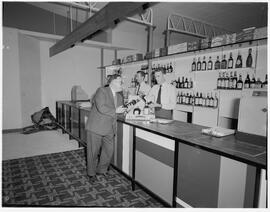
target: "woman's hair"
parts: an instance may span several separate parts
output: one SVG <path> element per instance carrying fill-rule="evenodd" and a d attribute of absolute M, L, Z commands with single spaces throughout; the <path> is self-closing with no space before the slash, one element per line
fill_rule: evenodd
<path fill-rule="evenodd" d="M 121 75 L 117 74 L 112 74 L 114 75 L 110 75 L 108 78 L 108 80 L 107 84 L 109 84 L 113 81 L 112 80 L 119 78 L 117 77 L 121 77 Z"/>

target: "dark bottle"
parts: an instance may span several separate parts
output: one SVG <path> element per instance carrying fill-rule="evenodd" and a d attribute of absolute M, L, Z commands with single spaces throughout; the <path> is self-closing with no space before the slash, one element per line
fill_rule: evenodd
<path fill-rule="evenodd" d="M 173 69 L 172 62 L 170 62 L 170 67 L 169 65 L 170 72 L 171 74 L 174 70 Z"/>
<path fill-rule="evenodd" d="M 250 88 L 250 78 L 248 73 L 244 83 L 244 88 L 246 89 Z"/>
<path fill-rule="evenodd" d="M 260 79 L 261 78 L 257 78 L 256 85 L 255 83 L 255 88 L 261 88 L 262 87 L 262 83 Z"/>
<path fill-rule="evenodd" d="M 230 56 L 228 60 L 228 69 L 232 69 L 233 67 L 233 61 L 232 52 L 230 52 Z"/>
<path fill-rule="evenodd" d="M 255 76 L 253 74 L 252 80 L 250 82 L 250 88 L 253 89 L 255 88 L 256 82 Z"/>
<path fill-rule="evenodd" d="M 235 68 L 242 68 L 242 57 L 240 53 L 240 51 L 238 51 L 238 54 L 237 59 L 235 64 Z"/>
<path fill-rule="evenodd" d="M 189 85 L 188 81 L 187 77 L 184 83 L 184 88 L 188 88 L 188 83 Z"/>
<path fill-rule="evenodd" d="M 193 88 L 193 82 L 191 78 L 190 79 L 188 83 L 188 88 Z"/>
<path fill-rule="evenodd" d="M 197 91 L 195 98 L 194 103 L 195 107 L 196 106 L 198 105 L 199 99 L 199 95 Z"/>
<path fill-rule="evenodd" d="M 265 80 L 262 84 L 262 88 L 266 88 L 267 90 L 268 86 L 267 74 L 266 73 Z"/>
<path fill-rule="evenodd" d="M 226 56 L 224 53 L 223 58 L 221 62 L 221 69 L 227 69 L 227 63 Z"/>
<path fill-rule="evenodd" d="M 220 65 L 219 56 L 217 56 L 217 59 L 215 63 L 215 70 L 216 70 L 220 69 Z"/>
<path fill-rule="evenodd" d="M 168 65 L 167 63 L 166 69 L 166 73 L 170 73 L 169 63 Z"/>
<path fill-rule="evenodd" d="M 192 67 L 192 71 L 196 71 L 196 58 L 193 59 Z"/>
<path fill-rule="evenodd" d="M 208 92 L 207 95 L 205 102 L 205 106 L 208 107 L 209 107 L 210 103 L 210 97 Z"/>
<path fill-rule="evenodd" d="M 178 77 L 177 86 L 177 88 L 180 88 L 180 77 Z"/>
<path fill-rule="evenodd" d="M 211 95 L 209 105 L 210 107 L 214 107 L 214 99 L 211 91 Z"/>
<path fill-rule="evenodd" d="M 180 100 L 180 93 L 178 91 L 177 96 L 177 104 L 179 104 Z"/>
<path fill-rule="evenodd" d="M 229 75 L 227 71 L 226 76 L 226 77 L 224 81 L 224 87 L 225 89 L 229 89 Z"/>
<path fill-rule="evenodd" d="M 202 98 L 202 94 L 201 92 L 199 98 L 198 102 L 198 106 L 202 106 L 203 96 Z"/>
<path fill-rule="evenodd" d="M 205 55 L 203 58 L 202 66 L 201 70 L 204 71 L 206 70 L 206 66 Z"/>
<path fill-rule="evenodd" d="M 248 56 L 246 62 L 246 67 L 252 67 L 252 61 L 253 63 L 252 54 L 252 50 L 250 47 L 248 51 Z"/>
<path fill-rule="evenodd" d="M 184 87 L 185 85 L 185 80 L 183 76 L 182 79 L 182 80 L 180 84 L 180 88 L 186 88 Z"/>
<path fill-rule="evenodd" d="M 221 84 L 220 88 L 223 89 L 225 89 L 225 81 L 226 77 L 225 76 L 225 72 L 223 72 L 221 80 Z"/>
<path fill-rule="evenodd" d="M 235 70 L 234 74 L 232 86 L 232 89 L 236 89 L 237 87 L 237 74 Z"/>
<path fill-rule="evenodd" d="M 207 70 L 212 70 L 213 68 L 213 63 L 211 59 L 211 55 L 209 58 Z"/>
<path fill-rule="evenodd" d="M 222 73 L 220 72 L 219 71 L 219 76 L 217 80 L 217 88 L 220 89 L 221 89 Z"/>
<path fill-rule="evenodd" d="M 237 82 L 237 89 L 241 90 L 242 88 L 243 90 L 243 83 L 241 74 L 240 73 L 239 78 Z"/>
<path fill-rule="evenodd" d="M 201 71 L 201 64 L 200 57 L 198 57 L 197 66 L 197 71 Z"/>
<path fill-rule="evenodd" d="M 206 97 L 203 93 L 202 98 L 202 106 L 205 107 L 206 105 Z"/>

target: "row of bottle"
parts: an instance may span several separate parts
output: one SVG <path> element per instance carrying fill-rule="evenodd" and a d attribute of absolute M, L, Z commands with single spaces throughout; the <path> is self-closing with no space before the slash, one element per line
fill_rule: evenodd
<path fill-rule="evenodd" d="M 163 68 L 165 73 L 170 73 L 174 72 L 173 65 L 172 67 L 172 62 L 168 63 L 166 64 L 168 65 L 162 64 L 164 65 L 157 64 L 153 64 L 152 67 L 152 72 L 156 70 L 156 69 Z"/>
<path fill-rule="evenodd" d="M 191 78 L 188 80 L 188 78 L 182 77 L 182 81 L 180 81 L 180 77 L 178 77 L 178 80 L 175 80 L 170 83 L 173 85 L 177 88 L 184 88 L 188 89 L 193 88 L 193 82 Z"/>
<path fill-rule="evenodd" d="M 196 95 L 193 93 L 185 93 L 181 92 L 180 94 L 178 91 L 177 98 L 177 104 L 193 105 L 196 106 L 209 107 L 216 108 L 218 105 L 218 100 L 217 93 L 215 93 L 215 97 L 214 98 L 211 92 L 211 94 L 207 93 L 207 95 L 205 94 L 200 93 L 200 95 L 197 91 Z"/>
<path fill-rule="evenodd" d="M 233 76 L 233 72 L 230 72 L 230 77 L 228 72 L 220 72 L 217 81 L 217 88 L 220 89 L 235 89 L 239 90 L 246 89 L 252 88 L 250 89 L 259 88 L 267 88 L 267 83 L 268 85 L 267 78 L 267 74 L 266 74 L 264 83 L 260 79 L 260 78 L 255 79 L 255 78 L 254 74 L 251 81 L 248 73 L 244 82 L 243 82 L 241 73 L 240 75 L 239 73 L 239 78 L 237 78 L 237 74 L 235 70 L 234 75 Z"/>
<path fill-rule="evenodd" d="M 201 57 L 198 57 L 198 61 L 196 63 L 196 58 L 193 59 L 193 61 L 191 69 L 193 71 L 200 71 L 213 70 L 214 67 L 215 70 L 222 69 L 232 69 L 233 67 L 238 68 L 242 68 L 243 66 L 242 57 L 240 51 L 238 51 L 238 55 L 235 64 L 234 63 L 232 52 L 230 52 L 230 55 L 228 60 L 227 61 L 226 56 L 224 53 L 222 60 L 220 61 L 218 55 L 213 67 L 213 63 L 210 55 L 209 58 L 208 62 L 206 62 L 206 59 L 204 55 L 203 60 L 201 63 L 200 58 Z M 246 60 L 246 67 L 252 67 L 253 61 L 252 54 L 252 50 L 250 47 L 248 51 L 248 56 Z"/>

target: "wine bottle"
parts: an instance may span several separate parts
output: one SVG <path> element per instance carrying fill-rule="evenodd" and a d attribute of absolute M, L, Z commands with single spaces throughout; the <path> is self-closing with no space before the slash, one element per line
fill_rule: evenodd
<path fill-rule="evenodd" d="M 234 72 L 233 83 L 232 88 L 235 89 L 237 88 L 237 75 L 236 71 Z"/>
<path fill-rule="evenodd" d="M 225 81 L 226 77 L 225 76 L 225 72 L 223 72 L 221 80 L 221 84 L 220 88 L 223 89 L 225 89 Z"/>
<path fill-rule="evenodd" d="M 184 83 L 184 88 L 188 88 L 188 80 L 187 77 Z"/>
<path fill-rule="evenodd" d="M 250 82 L 250 88 L 253 89 L 254 89 L 256 84 L 256 80 L 254 74 L 253 75 L 252 80 Z"/>
<path fill-rule="evenodd" d="M 211 95 L 209 105 L 210 107 L 214 107 L 214 99 L 211 91 Z"/>
<path fill-rule="evenodd" d="M 224 53 L 223 58 L 221 62 L 221 69 L 227 69 L 227 63 L 226 56 Z"/>
<path fill-rule="evenodd" d="M 195 107 L 196 106 L 198 106 L 199 95 L 197 91 L 194 102 Z"/>
<path fill-rule="evenodd" d="M 230 52 L 230 56 L 228 62 L 228 69 L 232 69 L 233 67 L 233 61 L 232 52 Z"/>
<path fill-rule="evenodd" d="M 218 100 L 217 93 L 215 93 L 215 98 L 214 99 L 213 106 L 215 109 L 218 105 Z"/>
<path fill-rule="evenodd" d="M 209 107 L 210 103 L 210 99 L 209 94 L 208 92 L 207 95 L 205 102 L 205 106 L 208 107 Z"/>
<path fill-rule="evenodd" d="M 201 70 L 204 71 L 206 70 L 206 66 L 205 55 L 203 58 L 202 66 Z"/>
<path fill-rule="evenodd" d="M 207 70 L 212 70 L 213 66 L 213 63 L 211 59 L 211 55 L 209 58 Z"/>
<path fill-rule="evenodd" d="M 172 62 L 170 62 L 170 67 L 169 65 L 170 73 L 174 72 L 173 71 L 173 69 Z"/>
<path fill-rule="evenodd" d="M 229 76 L 228 72 L 226 72 L 226 76 L 224 82 L 224 87 L 225 89 L 229 89 Z"/>
<path fill-rule="evenodd" d="M 228 89 L 233 89 L 233 72 L 230 72 L 229 82 L 228 87 Z"/>
<path fill-rule="evenodd" d="M 193 82 L 191 78 L 190 77 L 188 84 L 188 88 L 193 88 Z"/>
<path fill-rule="evenodd" d="M 202 106 L 205 107 L 206 105 L 206 99 L 205 94 L 203 94 L 202 99 Z"/>
<path fill-rule="evenodd" d="M 220 65 L 219 56 L 217 56 L 217 59 L 215 63 L 215 70 L 216 70 L 220 69 Z"/>
<path fill-rule="evenodd" d="M 180 92 L 178 92 L 177 95 L 177 104 L 181 103 L 180 102 Z"/>
<path fill-rule="evenodd" d="M 196 71 L 196 58 L 193 59 L 192 67 L 192 71 Z"/>
<path fill-rule="evenodd" d="M 201 71 L 201 64 L 200 57 L 198 57 L 197 66 L 197 71 Z"/>
<path fill-rule="evenodd" d="M 250 87 L 250 79 L 249 74 L 247 74 L 244 84 L 244 88 L 247 89 L 251 88 Z"/>
<path fill-rule="evenodd" d="M 267 90 L 268 86 L 267 74 L 266 73 L 265 80 L 262 84 L 262 88 L 266 88 Z"/>
<path fill-rule="evenodd" d="M 240 51 L 238 51 L 238 54 L 237 59 L 235 64 L 235 68 L 242 68 L 242 57 L 240 53 Z"/>
<path fill-rule="evenodd" d="M 223 73 L 219 72 L 219 76 L 217 80 L 217 89 L 221 89 L 221 86 L 222 74 Z"/>
<path fill-rule="evenodd" d="M 248 56 L 246 60 L 246 67 L 252 67 L 252 61 L 253 63 L 252 54 L 252 50 L 250 47 L 248 51 Z"/>
<path fill-rule="evenodd" d="M 237 89 L 241 90 L 243 87 L 243 83 L 241 74 L 239 74 L 239 78 L 237 82 Z"/>
<path fill-rule="evenodd" d="M 202 106 L 203 96 L 202 98 L 202 93 L 200 93 L 198 104 L 198 106 Z"/>
<path fill-rule="evenodd" d="M 178 77 L 177 86 L 177 88 L 180 88 L 180 77 Z"/>
<path fill-rule="evenodd" d="M 256 85 L 255 83 L 255 88 L 261 88 L 262 87 L 262 83 L 260 79 L 261 78 L 257 78 Z"/>

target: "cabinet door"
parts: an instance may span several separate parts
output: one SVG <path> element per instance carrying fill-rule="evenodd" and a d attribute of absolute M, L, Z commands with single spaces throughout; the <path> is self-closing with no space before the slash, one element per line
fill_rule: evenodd
<path fill-rule="evenodd" d="M 195 147 L 180 143 L 179 146 L 178 169 L 177 194 L 176 202 L 182 206 L 187 207 L 209 207 L 213 208 L 217 207 L 218 201 L 219 172 L 220 170 L 220 156 Z"/>

